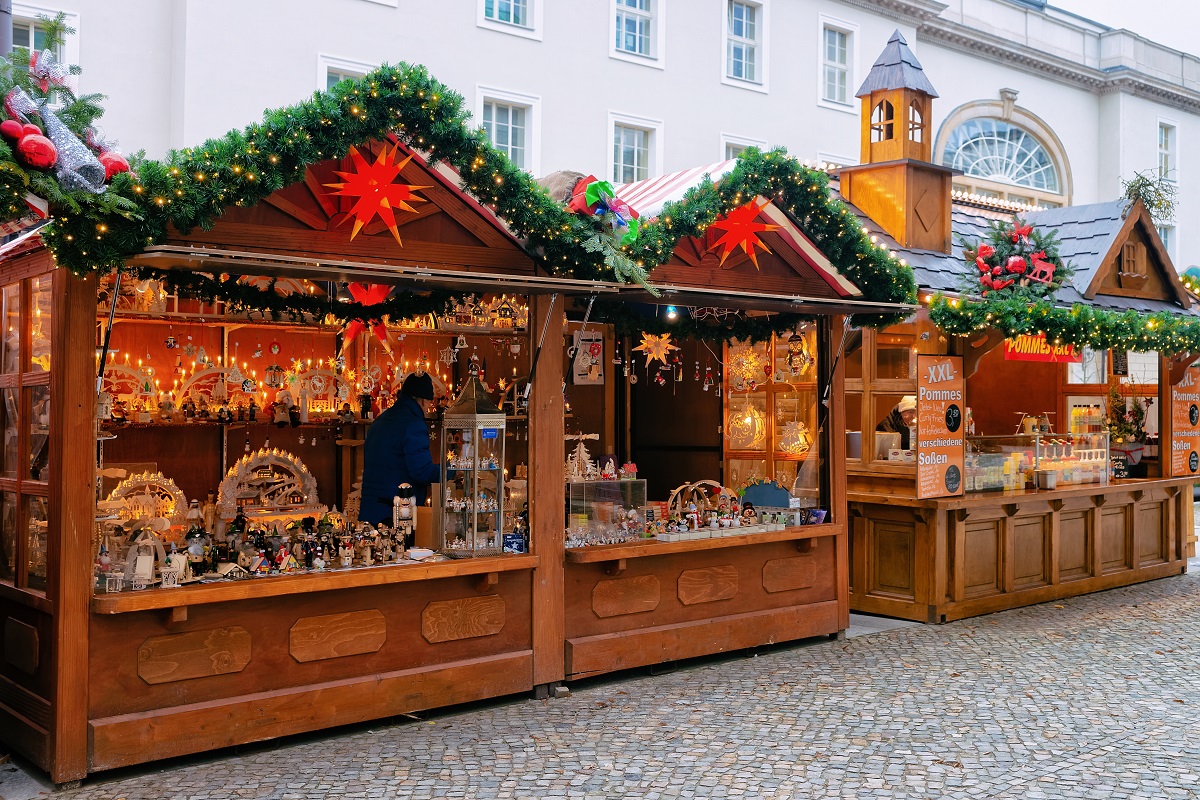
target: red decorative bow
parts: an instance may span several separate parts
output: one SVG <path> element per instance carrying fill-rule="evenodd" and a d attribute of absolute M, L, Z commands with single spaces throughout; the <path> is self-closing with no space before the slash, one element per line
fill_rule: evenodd
<path fill-rule="evenodd" d="M 64 87 L 70 72 L 68 68 L 58 62 L 50 49 L 45 49 L 40 54 L 35 51 L 30 54 L 29 70 L 36 80 L 41 91 L 45 93 L 49 91 L 51 87 Z"/>
<path fill-rule="evenodd" d="M 343 340 L 342 349 L 343 353 L 358 335 L 369 328 L 381 343 L 390 358 L 392 357 L 392 351 L 386 327 L 380 320 L 366 320 L 354 319 L 347 324 L 343 332 Z M 391 291 L 392 287 L 387 285 L 366 285 L 358 283 L 349 283 L 348 289 L 354 300 L 365 306 L 377 305 L 387 298 Z"/>
<path fill-rule="evenodd" d="M 1027 240 L 1032 233 L 1033 229 L 1033 225 L 1015 225 L 1011 237 L 1012 242 L 1016 243 L 1020 240 Z"/>

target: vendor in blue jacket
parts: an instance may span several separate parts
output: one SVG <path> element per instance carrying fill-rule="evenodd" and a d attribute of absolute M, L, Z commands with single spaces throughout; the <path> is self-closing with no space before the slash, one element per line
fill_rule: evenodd
<path fill-rule="evenodd" d="M 432 380 L 427 373 L 412 373 L 405 379 L 394 404 L 381 413 L 371 425 L 365 438 L 361 505 L 358 519 L 372 524 L 391 523 L 393 502 L 401 483 L 413 485 L 417 505 L 424 504 L 430 484 L 438 483 L 441 470 L 431 457 L 429 433 L 425 417 L 425 406 L 432 403 L 434 397 Z"/>

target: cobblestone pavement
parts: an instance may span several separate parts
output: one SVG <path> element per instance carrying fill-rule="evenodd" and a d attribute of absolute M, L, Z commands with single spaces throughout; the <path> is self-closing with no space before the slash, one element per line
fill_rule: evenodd
<path fill-rule="evenodd" d="M 99 780 L 61 796 L 70 800 L 268 798 L 660 798 L 1167 798 L 1200 797 L 1200 577 L 1195 572 L 1186 576 L 947 625 L 903 627 L 841 642 L 822 640 L 749 658 L 740 656 L 694 664 L 665 675 L 626 677 L 576 687 L 567 699 L 495 703 L 449 714 L 327 735 Z"/>

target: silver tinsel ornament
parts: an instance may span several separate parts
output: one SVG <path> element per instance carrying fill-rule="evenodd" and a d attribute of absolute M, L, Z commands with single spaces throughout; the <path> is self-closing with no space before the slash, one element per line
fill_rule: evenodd
<path fill-rule="evenodd" d="M 41 118 L 46 135 L 57 148 L 58 158 L 54 168 L 59 184 L 68 191 L 80 190 L 95 194 L 105 191 L 105 169 L 94 155 L 46 105 L 38 103 L 20 88 L 14 88 L 5 98 L 5 106 L 11 116 L 28 121 L 28 115 L 36 115 Z"/>

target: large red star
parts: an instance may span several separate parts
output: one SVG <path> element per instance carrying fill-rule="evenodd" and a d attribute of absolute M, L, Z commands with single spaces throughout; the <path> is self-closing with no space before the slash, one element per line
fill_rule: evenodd
<path fill-rule="evenodd" d="M 430 187 L 393 183 L 395 179 L 411 159 L 412 155 L 399 162 L 395 161 L 399 146 L 389 150 L 385 145 L 373 163 L 369 163 L 354 147 L 350 148 L 349 155 L 355 168 L 353 172 L 334 171 L 344 182 L 324 184 L 333 190 L 333 195 L 357 198 L 350 212 L 355 221 L 350 240 L 377 215 L 385 222 L 398 244 L 402 244 L 393 212 L 396 208 L 415 213 L 409 202 L 426 202 L 425 198 L 415 196 L 414 191 Z"/>
<path fill-rule="evenodd" d="M 735 248 L 740 246 L 757 268 L 756 247 L 760 247 L 767 252 L 772 252 L 759 238 L 760 233 L 778 229 L 780 226 L 756 221 L 759 214 L 769 201 L 764 200 L 761 206 L 754 199 L 742 206 L 729 212 L 711 224 L 710 228 L 725 232 L 708 250 L 724 247 L 719 260 L 722 265 Z"/>

